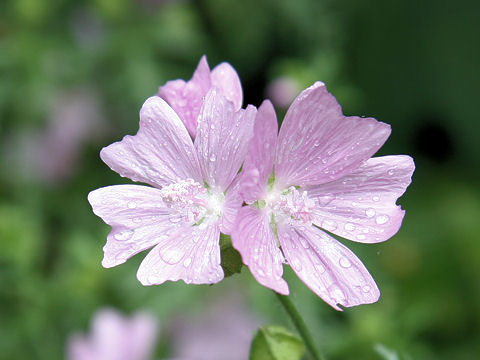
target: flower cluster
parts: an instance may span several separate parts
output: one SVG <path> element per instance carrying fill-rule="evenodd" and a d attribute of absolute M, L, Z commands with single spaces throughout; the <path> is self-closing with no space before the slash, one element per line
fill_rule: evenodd
<path fill-rule="evenodd" d="M 302 92 L 289 107 L 279 132 L 275 111 L 269 100 L 264 101 L 258 110 L 251 105 L 241 109 L 243 94 L 238 75 L 228 63 L 222 63 L 210 71 L 206 58 L 202 57 L 192 79 L 170 81 L 160 88 L 158 95 L 147 99 L 140 112 L 139 132 L 101 150 L 101 159 L 123 177 L 150 185 L 120 185 L 101 188 L 91 192 L 88 197 L 94 212 L 112 227 L 104 249 L 103 266 L 110 267 L 121 264 L 136 253 L 152 248 L 141 264 L 136 276 L 143 285 L 160 284 L 168 280 L 199 284 L 217 283 L 224 277 L 220 256 L 219 233 L 230 235 L 234 247 L 259 283 L 282 294 L 289 294 L 288 285 L 282 277 L 284 264 L 288 264 L 307 286 L 335 309 L 374 302 L 379 298 L 379 291 L 373 279 L 360 260 L 330 234 L 358 242 L 373 243 L 387 240 L 399 230 L 405 212 L 395 203 L 410 183 L 414 167 L 413 159 L 404 155 L 372 157 L 389 137 L 390 126 L 372 118 L 346 117 L 335 99 L 319 81 Z"/>

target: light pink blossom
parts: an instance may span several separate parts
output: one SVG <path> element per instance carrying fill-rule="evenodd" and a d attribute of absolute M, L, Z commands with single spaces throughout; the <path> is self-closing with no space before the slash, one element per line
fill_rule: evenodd
<path fill-rule="evenodd" d="M 156 320 L 151 314 L 144 312 L 139 312 L 130 317 L 125 317 L 117 311 L 112 309 L 102 309 L 95 314 L 92 322 L 90 334 L 86 335 L 77 333 L 70 336 L 67 347 L 67 355 L 69 360 L 146 360 L 150 359 L 154 349 L 158 332 L 158 325 Z"/>
<path fill-rule="evenodd" d="M 173 355 L 172 359 L 179 360 L 237 360 L 248 359 L 248 354 L 253 335 L 262 322 L 244 307 L 242 295 L 238 290 L 228 289 L 223 292 L 223 296 L 216 296 L 216 300 L 208 304 L 202 314 L 195 316 L 182 316 L 175 319 L 173 327 L 170 331 L 172 335 L 171 344 Z"/>
<path fill-rule="evenodd" d="M 307 286 L 335 309 L 341 310 L 338 304 L 346 307 L 375 302 L 379 296 L 377 285 L 360 260 L 347 248 L 326 232 L 359 242 L 370 243 L 385 241 L 398 231 L 405 212 L 394 203 L 410 183 L 414 167 L 413 160 L 408 156 L 401 155 L 370 158 L 385 142 L 391 131 L 390 126 L 371 118 L 345 117 L 338 102 L 327 90 L 323 83 L 318 82 L 302 92 L 289 108 L 277 138 L 278 126 L 273 106 L 266 100 L 258 110 L 252 141 L 244 164 L 241 185 L 244 200 L 250 205 L 242 208 L 238 213 L 235 229 L 232 234 L 233 246 L 241 253 L 243 261 L 261 284 L 283 294 L 289 294 L 288 286 L 282 277 L 284 261 L 288 263 Z"/>
<path fill-rule="evenodd" d="M 256 110 L 252 105 L 245 110 L 235 111 L 235 106 L 214 88 L 207 93 L 198 120 L 197 134 L 194 144 L 179 116 L 164 100 L 156 96 L 149 98 L 144 104 L 140 112 L 140 127 L 136 136 L 125 136 L 122 141 L 112 144 L 101 151 L 101 158 L 113 170 L 125 177 L 154 186 L 120 185 L 101 188 L 91 192 L 88 197 L 94 212 L 112 227 L 104 249 L 103 267 L 112 267 L 122 263 L 135 254 L 149 248 L 153 247 L 141 264 L 137 274 L 139 281 L 145 285 L 160 284 L 167 280 L 175 281 L 181 279 L 188 283 L 216 283 L 224 277 L 220 262 L 219 232 L 229 233 L 241 201 L 238 191 L 237 175 L 248 149 L 248 143 L 251 137 Z"/>
<path fill-rule="evenodd" d="M 180 79 L 169 81 L 164 85 L 159 88 L 158 95 L 164 99 L 173 108 L 185 125 L 192 138 L 196 138 L 197 120 L 202 104 L 203 98 L 210 89 L 214 87 L 218 89 L 228 100 L 232 102 L 236 111 L 241 108 L 243 100 L 243 94 L 240 80 L 236 71 L 229 63 L 224 62 L 218 65 L 211 71 L 208 64 L 206 56 L 202 56 L 191 80 L 187 82 Z"/>

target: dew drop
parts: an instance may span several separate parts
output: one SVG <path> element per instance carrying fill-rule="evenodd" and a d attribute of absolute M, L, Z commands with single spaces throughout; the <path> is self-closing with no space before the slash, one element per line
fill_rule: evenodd
<path fill-rule="evenodd" d="M 176 264 L 180 261 L 183 256 L 183 252 L 180 251 L 176 249 L 169 249 L 161 252 L 160 251 L 160 255 L 164 261 L 170 264 Z"/>
<path fill-rule="evenodd" d="M 318 198 L 319 205 L 324 206 L 328 205 L 331 201 L 335 199 L 335 196 L 334 196 L 330 194 L 326 194 L 319 197 Z"/>
<path fill-rule="evenodd" d="M 263 277 L 264 275 L 265 277 L 265 274 L 263 270 L 262 269 L 258 269 L 258 274 Z"/>
<path fill-rule="evenodd" d="M 315 267 L 318 271 L 319 274 L 321 274 L 325 273 L 326 270 L 324 266 L 320 264 L 316 264 L 318 265 L 315 265 Z"/>
<path fill-rule="evenodd" d="M 388 223 L 389 217 L 386 215 L 379 215 L 381 216 L 377 216 L 376 221 L 377 224 L 381 225 L 386 223 L 387 221 Z"/>
<path fill-rule="evenodd" d="M 370 286 L 366 285 L 364 287 L 363 285 L 362 291 L 365 293 L 371 292 L 369 291 L 371 290 Z"/>
<path fill-rule="evenodd" d="M 366 216 L 370 218 L 374 216 L 375 216 L 376 212 L 373 208 L 370 208 L 365 211 Z"/>
<path fill-rule="evenodd" d="M 119 241 L 125 241 L 131 238 L 134 232 L 133 230 L 124 230 L 114 235 L 114 238 Z"/>
<path fill-rule="evenodd" d="M 340 266 L 344 267 L 342 268 L 347 268 L 351 267 L 351 263 L 346 257 L 342 257 L 339 261 Z"/>
<path fill-rule="evenodd" d="M 184 267 L 187 267 L 191 264 L 192 260 L 191 258 L 186 258 L 188 259 L 185 259 L 183 263 Z"/>
<path fill-rule="evenodd" d="M 326 230 L 329 231 L 333 231 L 337 229 L 337 225 L 334 221 L 330 220 L 325 220 L 321 223 L 321 227 Z"/>
<path fill-rule="evenodd" d="M 393 174 L 394 176 L 394 170 L 390 169 L 392 170 L 388 170 L 388 175 L 392 176 Z"/>
<path fill-rule="evenodd" d="M 138 206 L 137 205 L 136 202 L 132 201 L 131 201 L 129 202 L 128 202 L 127 206 L 129 207 L 127 208 L 134 209 Z"/>
<path fill-rule="evenodd" d="M 330 286 L 328 290 L 329 293 L 331 298 L 337 303 L 341 303 L 345 300 L 345 296 L 342 290 L 335 284 L 334 284 Z"/>
<path fill-rule="evenodd" d="M 344 228 L 346 229 L 344 230 L 351 231 L 355 230 L 355 225 L 351 223 L 346 223 L 348 224 L 345 224 Z"/>
<path fill-rule="evenodd" d="M 376 202 L 377 202 L 381 199 L 377 196 L 373 196 L 372 200 Z"/>
<path fill-rule="evenodd" d="M 211 155 L 210 157 L 210 161 L 213 162 L 217 161 L 216 160 L 216 156 L 215 155 Z"/>

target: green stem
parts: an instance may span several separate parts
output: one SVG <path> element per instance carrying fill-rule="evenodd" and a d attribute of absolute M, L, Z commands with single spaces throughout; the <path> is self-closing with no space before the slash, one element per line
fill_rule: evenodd
<path fill-rule="evenodd" d="M 303 319 L 293 303 L 288 296 L 285 296 L 274 292 L 277 297 L 290 317 L 295 326 L 306 345 L 312 356 L 316 360 L 324 360 L 324 359 L 316 347 L 311 334 L 306 325 Z"/>

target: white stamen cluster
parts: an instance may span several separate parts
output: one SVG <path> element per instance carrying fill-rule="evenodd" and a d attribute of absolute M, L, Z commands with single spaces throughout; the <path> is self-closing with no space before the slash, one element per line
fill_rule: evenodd
<path fill-rule="evenodd" d="M 287 190 L 283 191 L 277 199 L 271 206 L 274 213 L 283 215 L 290 219 L 291 219 L 305 223 L 310 223 L 313 219 L 313 211 L 315 207 L 315 202 L 308 197 L 307 191 L 298 191 L 295 187 L 291 186 Z"/>
<path fill-rule="evenodd" d="M 160 190 L 163 201 L 167 206 L 177 211 L 177 214 L 194 223 L 200 220 L 206 214 L 207 198 L 207 189 L 197 182 L 192 179 L 188 179 L 186 180 L 182 180 L 164 187 Z"/>
<path fill-rule="evenodd" d="M 164 187 L 160 190 L 164 204 L 175 210 L 173 220 L 181 218 L 194 224 L 207 224 L 213 220 L 217 220 L 222 216 L 223 210 L 223 205 L 225 197 L 222 192 L 218 192 L 208 189 L 192 179 L 186 179 Z"/>

